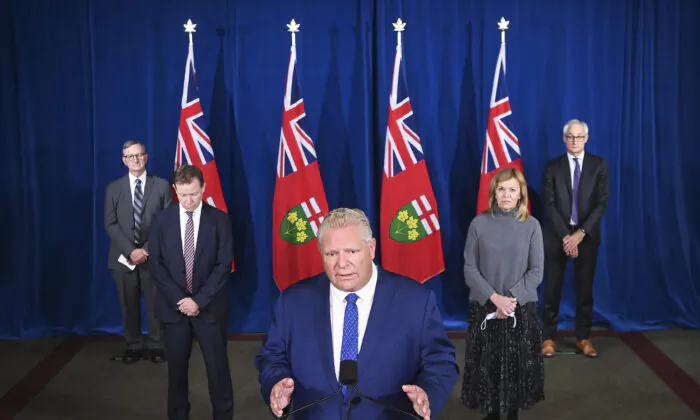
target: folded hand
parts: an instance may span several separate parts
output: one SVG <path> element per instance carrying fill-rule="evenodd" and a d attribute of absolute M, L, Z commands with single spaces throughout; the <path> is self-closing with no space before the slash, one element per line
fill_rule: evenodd
<path fill-rule="evenodd" d="M 179 311 L 188 316 L 197 316 L 199 313 L 199 308 L 196 302 L 191 298 L 184 298 L 177 303 Z"/>

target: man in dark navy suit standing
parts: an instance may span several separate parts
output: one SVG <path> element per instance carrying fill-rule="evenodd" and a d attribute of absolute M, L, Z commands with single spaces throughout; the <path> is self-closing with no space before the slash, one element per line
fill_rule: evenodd
<path fill-rule="evenodd" d="M 563 140 L 566 145 L 567 153 L 550 161 L 547 167 L 543 189 L 543 200 L 546 212 L 544 230 L 545 259 L 543 325 L 543 339 L 542 352 L 545 357 L 552 357 L 555 353 L 555 343 L 564 275 L 569 256 L 574 259 L 575 283 L 577 296 L 575 324 L 578 351 L 589 357 L 597 357 L 598 353 L 591 343 L 590 338 L 593 310 L 593 286 L 598 250 L 601 241 L 600 226 L 609 198 L 608 166 L 603 158 L 584 151 L 589 137 L 588 126 L 584 121 L 572 120 L 565 124 Z"/>
<path fill-rule="evenodd" d="M 213 419 L 218 420 L 229 420 L 233 418 L 233 394 L 227 354 L 227 337 L 228 299 L 225 287 L 231 271 L 233 251 L 231 227 L 227 214 L 203 202 L 202 197 L 206 186 L 200 169 L 191 165 L 183 165 L 175 171 L 173 182 L 179 203 L 157 214 L 151 221 L 150 270 L 157 286 L 156 315 L 163 323 L 164 338 L 168 360 L 168 417 L 172 420 L 185 420 L 189 418 L 188 381 L 188 369 L 193 337 L 198 338 L 207 371 L 209 392 L 213 407 Z"/>

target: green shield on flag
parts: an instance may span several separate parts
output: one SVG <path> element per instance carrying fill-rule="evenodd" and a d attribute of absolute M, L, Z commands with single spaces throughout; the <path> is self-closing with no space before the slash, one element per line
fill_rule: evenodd
<path fill-rule="evenodd" d="M 301 204 L 289 210 L 282 220 L 279 232 L 281 239 L 296 245 L 301 245 L 307 243 L 316 237 Z"/>
<path fill-rule="evenodd" d="M 394 216 L 390 226 L 390 238 L 396 241 L 406 243 L 413 243 L 427 236 L 428 236 L 421 222 L 420 217 L 411 203 L 410 202 L 402 207 Z"/>

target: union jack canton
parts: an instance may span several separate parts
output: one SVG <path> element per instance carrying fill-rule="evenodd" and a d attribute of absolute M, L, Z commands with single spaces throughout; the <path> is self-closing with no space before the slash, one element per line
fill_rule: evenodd
<path fill-rule="evenodd" d="M 227 211 L 226 205 L 221 188 L 218 171 L 216 167 L 215 156 L 211 140 L 202 127 L 205 122 L 202 106 L 198 94 L 197 78 L 194 59 L 193 44 L 189 44 L 189 48 L 185 70 L 178 135 L 174 165 L 175 169 L 185 164 L 194 165 L 202 170 L 207 186 L 203 198 L 209 204 L 223 211 Z"/>
<path fill-rule="evenodd" d="M 414 166 L 424 159 L 422 146 L 420 138 L 411 127 L 413 112 L 407 90 L 405 76 L 402 67 L 402 51 L 401 46 L 397 44 L 393 73 L 389 107 L 388 126 L 385 145 L 384 172 L 387 177 L 391 178 Z"/>
<path fill-rule="evenodd" d="M 317 160 L 314 143 L 305 130 L 305 113 L 304 100 L 301 96 L 295 69 L 296 65 L 296 47 L 291 47 L 284 98 L 284 108 L 278 155 L 277 172 L 277 177 L 282 178 L 296 172 L 301 168 L 309 165 Z"/>
<path fill-rule="evenodd" d="M 485 145 L 482 159 L 481 170 L 482 176 L 499 169 L 521 157 L 519 142 L 517 137 L 509 128 L 507 122 L 512 112 L 505 80 L 505 44 L 501 44 L 493 83 Z"/>

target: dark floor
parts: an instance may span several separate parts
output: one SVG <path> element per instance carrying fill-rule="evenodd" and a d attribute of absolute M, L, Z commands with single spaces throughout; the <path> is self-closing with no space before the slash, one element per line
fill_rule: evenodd
<path fill-rule="evenodd" d="M 596 359 L 588 359 L 580 355 L 562 354 L 546 362 L 546 400 L 522 415 L 522 419 L 551 419 L 562 420 L 585 419 L 649 419 L 660 420 L 700 418 L 700 331 L 676 330 L 663 330 L 641 333 L 616 333 L 598 330 L 593 339 L 601 356 Z M 55 338 L 27 341 L 0 341 L 0 419 L 37 420 L 68 419 L 74 420 L 165 419 L 166 385 L 166 365 L 141 362 L 128 366 L 111 361 L 110 357 L 121 354 L 123 345 L 120 337 L 91 338 Z M 267 419 L 271 417 L 260 396 L 253 359 L 260 345 L 260 335 L 231 336 L 229 351 L 235 399 L 235 418 L 245 420 Z M 211 419 L 211 414 L 204 368 L 200 352 L 195 348 L 191 362 L 190 381 L 192 412 L 192 420 Z M 459 399 L 461 383 L 453 391 L 452 398 L 438 419 L 481 419 L 478 414 L 463 408 Z M 463 333 L 451 333 L 461 363 L 465 342 Z M 560 351 L 573 344 L 570 338 L 561 338 Z"/>

